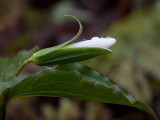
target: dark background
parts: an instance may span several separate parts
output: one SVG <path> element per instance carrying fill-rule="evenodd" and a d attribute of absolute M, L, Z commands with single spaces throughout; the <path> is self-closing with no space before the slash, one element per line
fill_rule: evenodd
<path fill-rule="evenodd" d="M 68 18 L 64 17 L 64 14 L 70 14 L 79 18 L 83 25 L 84 31 L 77 41 L 85 39 L 90 39 L 95 36 L 109 36 L 117 39 L 117 43 L 112 47 L 113 53 L 106 56 L 102 56 L 97 58 L 82 62 L 80 63 L 90 67 L 114 80 L 118 85 L 124 88 L 128 91 L 138 100 L 140 100 L 149 105 L 156 112 L 159 117 L 160 113 L 160 37 L 160 0 L 0 0 L 0 55 L 11 58 L 14 57 L 19 50 L 24 49 L 28 50 L 37 45 L 42 49 L 59 44 L 72 38 L 78 32 L 78 23 Z M 152 117 L 146 113 L 134 108 L 118 105 L 105 104 L 91 101 L 83 101 L 64 98 L 36 97 L 29 98 L 23 98 L 14 100 L 9 103 L 7 114 L 7 120 L 152 120 Z M 42 69 L 46 69 L 43 67 L 37 67 L 33 65 L 29 65 L 24 69 L 25 73 L 33 73 Z"/>

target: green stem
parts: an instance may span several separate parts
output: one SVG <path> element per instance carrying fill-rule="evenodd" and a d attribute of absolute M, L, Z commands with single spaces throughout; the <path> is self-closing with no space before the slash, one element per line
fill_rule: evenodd
<path fill-rule="evenodd" d="M 6 103 L 5 103 L 3 98 L 0 98 L 0 120 L 5 120 L 6 112 Z"/>
<path fill-rule="evenodd" d="M 20 65 L 17 70 L 15 74 L 13 75 L 18 76 L 21 71 L 27 64 L 31 62 L 31 58 L 30 58 L 28 59 L 27 60 L 23 62 L 24 63 Z"/>

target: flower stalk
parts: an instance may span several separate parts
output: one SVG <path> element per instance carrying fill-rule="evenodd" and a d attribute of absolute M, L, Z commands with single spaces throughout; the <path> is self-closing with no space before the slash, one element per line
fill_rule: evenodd
<path fill-rule="evenodd" d="M 31 58 L 28 59 L 21 64 L 18 68 L 14 75 L 14 76 L 18 76 L 21 71 L 27 64 L 31 62 Z"/>

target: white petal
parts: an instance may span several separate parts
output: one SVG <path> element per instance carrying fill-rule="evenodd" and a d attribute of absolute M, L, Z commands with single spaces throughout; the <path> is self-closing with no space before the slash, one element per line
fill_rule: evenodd
<path fill-rule="evenodd" d="M 117 42 L 116 41 L 114 38 L 108 37 L 102 38 L 104 37 L 100 38 L 98 37 L 93 37 L 91 40 L 87 40 L 75 43 L 72 44 L 67 47 L 73 48 L 78 47 L 95 47 L 104 48 L 108 48 Z"/>

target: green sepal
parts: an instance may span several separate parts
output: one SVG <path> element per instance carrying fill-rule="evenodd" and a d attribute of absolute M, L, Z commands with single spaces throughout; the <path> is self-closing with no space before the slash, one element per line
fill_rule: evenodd
<path fill-rule="evenodd" d="M 61 44 L 62 45 L 64 46 L 69 44 L 77 39 L 81 34 L 83 30 L 83 28 L 81 22 L 75 17 L 71 15 L 66 15 L 66 14 L 63 16 L 71 17 L 76 20 L 79 24 L 79 30 L 76 36 L 74 37 L 70 40 Z"/>
<path fill-rule="evenodd" d="M 83 28 L 80 21 L 75 17 L 71 15 L 66 15 L 64 16 L 71 17 L 76 20 L 79 24 L 80 28 L 79 26 L 79 30 L 77 34 L 77 35 L 70 40 L 59 45 L 53 47 L 47 48 L 40 50 L 34 54 L 31 58 L 33 63 L 37 64 L 35 65 L 41 65 L 42 62 L 45 62 L 42 60 L 48 60 L 46 61 L 50 60 L 47 58 L 52 58 L 52 56 L 48 56 L 54 54 L 55 52 L 56 51 L 64 47 L 74 41 L 81 35 Z M 38 61 L 41 61 L 40 64 L 39 63 Z"/>
<path fill-rule="evenodd" d="M 54 52 L 54 51 L 59 49 L 69 44 L 74 41 L 81 35 L 83 28 L 80 21 L 75 17 L 71 15 L 66 15 L 64 16 L 71 17 L 76 20 L 79 24 L 79 30 L 76 36 L 72 38 L 72 39 L 68 41 L 53 47 L 43 49 L 35 53 L 36 54 L 40 55 L 38 56 L 42 55 L 42 56 L 46 54 L 47 53 Z"/>
<path fill-rule="evenodd" d="M 44 52 L 40 54 L 37 54 L 37 53 L 32 56 L 31 60 L 35 65 L 44 66 L 56 65 L 60 64 L 64 64 L 68 63 L 77 62 L 89 59 L 102 55 L 106 54 L 111 53 L 111 50 L 107 49 L 90 47 L 82 48 L 70 48 L 64 47 L 64 48 L 56 50 L 53 52 L 49 52 L 49 49 Z"/>

